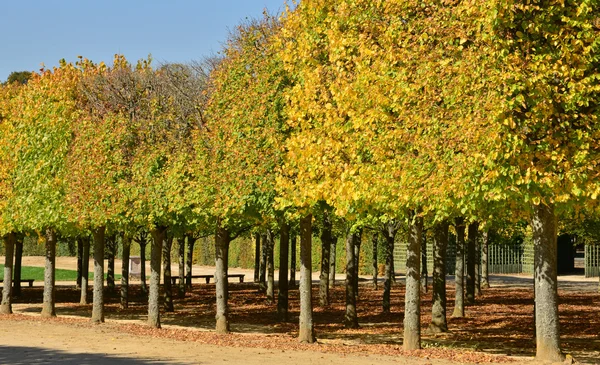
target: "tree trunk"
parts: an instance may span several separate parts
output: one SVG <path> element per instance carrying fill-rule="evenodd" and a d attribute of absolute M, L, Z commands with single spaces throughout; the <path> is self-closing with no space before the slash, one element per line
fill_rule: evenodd
<path fill-rule="evenodd" d="M 422 233 L 421 250 L 421 287 L 424 293 L 428 293 L 428 279 L 427 256 L 427 237 L 426 232 L 424 229 Z"/>
<path fill-rule="evenodd" d="M 81 289 L 82 275 L 83 245 L 83 241 L 79 238 L 77 238 L 77 274 L 76 285 L 76 289 Z"/>
<path fill-rule="evenodd" d="M 536 360 L 542 361 L 561 362 L 564 357 L 560 348 L 560 338 L 557 285 L 557 224 L 553 205 L 540 205 L 534 207 L 532 222 L 534 249 L 535 316 L 536 340 Z"/>
<path fill-rule="evenodd" d="M 267 254 L 267 287 L 266 289 L 267 303 L 272 304 L 274 301 L 274 241 L 273 232 L 268 228 L 266 235 L 266 239 L 265 243 Z"/>
<path fill-rule="evenodd" d="M 161 328 L 160 317 L 160 308 L 159 303 L 160 299 L 160 279 L 161 265 L 162 247 L 164 243 L 166 232 L 166 227 L 157 227 L 151 231 L 152 238 L 151 247 L 151 260 L 150 267 L 151 269 L 148 302 L 148 323 L 150 327 Z"/>
<path fill-rule="evenodd" d="M 193 254 L 195 242 L 196 240 L 192 234 L 188 234 L 187 237 L 187 248 L 186 273 L 186 285 L 191 291 L 192 285 L 192 272 L 193 258 Z"/>
<path fill-rule="evenodd" d="M 422 229 L 423 223 L 422 218 L 416 217 L 412 211 L 409 217 L 410 224 L 409 228 L 408 245 L 407 249 L 406 278 L 405 310 L 404 327 L 404 337 L 403 346 L 404 350 L 415 350 L 421 348 L 420 313 L 420 252 L 422 236 Z"/>
<path fill-rule="evenodd" d="M 283 321 L 287 321 L 288 319 L 289 296 L 288 281 L 288 266 L 289 244 L 290 225 L 283 221 L 280 225 L 280 246 L 279 269 L 279 284 L 277 309 L 279 318 Z"/>
<path fill-rule="evenodd" d="M 335 287 L 336 269 L 336 256 L 337 237 L 332 237 L 330 252 L 330 276 L 329 280 L 331 288 Z"/>
<path fill-rule="evenodd" d="M 129 262 L 130 258 L 131 238 L 126 232 L 122 237 L 122 264 L 121 281 L 120 294 L 121 308 L 125 309 L 128 308 L 129 276 Z"/>
<path fill-rule="evenodd" d="M 181 236 L 183 237 L 178 238 L 178 259 L 179 263 L 178 272 L 179 279 L 178 292 L 178 298 L 185 298 L 185 292 L 186 288 L 185 283 L 185 236 Z"/>
<path fill-rule="evenodd" d="M 448 231 L 449 225 L 447 221 L 435 225 L 434 230 L 433 253 L 433 287 L 432 310 L 432 321 L 428 328 L 430 332 L 434 333 L 447 332 L 448 330 L 446 314 L 446 305 L 447 301 L 446 294 L 446 254 L 448 242 Z"/>
<path fill-rule="evenodd" d="M 105 227 L 100 227 L 93 232 L 94 244 L 94 274 L 93 297 L 93 304 L 91 321 L 95 323 L 104 323 L 104 306 L 103 308 L 104 300 L 103 292 L 104 278 L 104 262 L 105 240 Z"/>
<path fill-rule="evenodd" d="M 354 258 L 355 262 L 354 267 L 355 272 L 354 277 L 354 287 L 355 303 L 359 302 L 358 301 L 359 295 L 359 280 L 360 258 L 360 250 L 362 239 L 362 229 L 360 229 L 357 234 L 358 234 L 357 239 L 354 240 Z"/>
<path fill-rule="evenodd" d="M 355 276 L 357 272 L 355 267 L 356 263 L 355 256 L 355 240 L 361 239 L 358 233 L 348 232 L 346 240 L 346 279 L 345 283 L 346 287 L 346 308 L 344 324 L 346 328 L 358 328 L 358 321 L 356 309 L 356 299 L 357 297 L 355 292 L 356 288 L 356 280 Z"/>
<path fill-rule="evenodd" d="M 21 281 L 20 283 L 21 277 L 22 258 L 23 250 L 23 240 L 22 236 L 18 236 L 17 238 L 15 251 L 14 274 L 13 288 L 12 295 L 15 297 L 19 297 L 21 293 Z"/>
<path fill-rule="evenodd" d="M 379 236 L 377 232 L 373 234 L 372 245 L 372 273 L 373 275 L 372 282 L 374 289 L 378 289 L 378 256 L 377 258 L 378 240 Z"/>
<path fill-rule="evenodd" d="M 45 237 L 45 262 L 44 279 L 43 302 L 41 317 L 52 317 L 56 316 L 55 309 L 55 268 L 56 246 L 57 241 L 56 232 L 52 229 L 47 229 Z"/>
<path fill-rule="evenodd" d="M 466 289 L 466 305 L 473 305 L 475 302 L 475 270 L 476 266 L 475 263 L 476 249 L 475 247 L 477 239 L 478 229 L 478 222 L 474 222 L 468 225 L 467 255 L 467 261 L 466 268 L 467 266 Z"/>
<path fill-rule="evenodd" d="M 84 305 L 88 304 L 88 299 L 89 277 L 89 267 L 90 245 L 90 236 L 81 239 L 83 248 L 82 259 L 82 279 L 80 295 L 80 304 Z"/>
<path fill-rule="evenodd" d="M 312 238 L 312 215 L 309 214 L 301 219 L 300 224 L 300 234 L 301 238 L 300 249 L 300 261 L 301 265 L 300 272 L 300 286 L 299 290 L 300 302 L 299 331 L 299 341 L 309 343 L 313 343 L 315 339 L 313 320 L 312 301 L 312 264 L 311 260 Z"/>
<path fill-rule="evenodd" d="M 5 239 L 5 252 L 4 275 L 2 298 L 0 305 L 0 314 L 12 314 L 12 289 L 13 267 L 13 257 L 14 249 L 16 242 L 16 233 L 9 233 Z"/>
<path fill-rule="evenodd" d="M 148 297 L 148 288 L 146 278 L 146 249 L 148 241 L 147 238 L 147 234 L 144 232 L 140 232 L 140 239 L 139 243 L 140 247 L 140 271 L 141 289 L 144 296 Z"/>
<path fill-rule="evenodd" d="M 490 288 L 489 281 L 489 275 L 488 270 L 489 272 L 488 257 L 488 250 L 490 238 L 490 234 L 489 230 L 487 230 L 482 233 L 481 260 L 481 288 L 486 289 Z"/>
<path fill-rule="evenodd" d="M 254 282 L 259 282 L 260 276 L 260 272 L 261 250 L 261 246 L 260 235 L 258 232 L 254 234 L 255 238 L 255 257 L 254 278 Z"/>
<path fill-rule="evenodd" d="M 163 268 L 163 281 L 164 299 L 163 304 L 165 312 L 173 312 L 174 310 L 173 299 L 172 295 L 171 268 L 171 250 L 172 246 L 173 238 L 169 233 L 169 235 L 165 234 L 163 244 L 162 260 Z"/>
<path fill-rule="evenodd" d="M 391 221 L 386 224 L 386 228 L 383 232 L 385 237 L 386 243 L 386 258 L 385 265 L 384 282 L 383 305 L 383 313 L 390 313 L 391 307 L 391 291 L 393 272 L 393 255 L 395 239 L 396 234 L 397 230 L 396 222 Z"/>
<path fill-rule="evenodd" d="M 323 228 L 321 234 L 321 268 L 319 284 L 319 302 L 320 306 L 325 306 L 329 305 L 329 280 L 331 240 L 333 239 L 332 234 L 332 224 L 328 213 L 325 213 L 323 221 Z"/>
<path fill-rule="evenodd" d="M 452 317 L 456 318 L 460 318 L 464 317 L 464 273 L 465 241 L 465 226 L 463 218 L 460 217 L 455 219 L 455 227 L 457 235 L 456 240 L 456 252 L 455 275 L 455 303 Z"/>
<path fill-rule="evenodd" d="M 295 288 L 297 284 L 296 283 L 296 267 L 297 261 L 296 257 L 297 251 L 297 236 L 294 232 L 291 236 L 291 246 L 290 251 L 291 249 L 290 258 L 290 280 L 289 284 L 290 288 Z"/>
<path fill-rule="evenodd" d="M 261 239 L 262 243 L 261 250 L 260 275 L 259 273 L 259 289 L 264 292 L 266 292 L 267 286 L 266 279 L 267 281 L 267 264 L 268 250 L 267 237 L 265 233 L 261 234 Z"/>
<path fill-rule="evenodd" d="M 231 238 L 229 230 L 221 226 L 221 220 L 218 218 L 217 223 L 215 239 L 216 267 L 215 277 L 216 293 L 216 332 L 219 334 L 227 334 L 230 330 L 228 316 L 229 313 L 228 308 L 228 255 L 229 245 Z"/>
<path fill-rule="evenodd" d="M 477 239 L 475 243 L 475 295 L 477 296 L 481 296 L 481 267 L 480 263 L 481 255 L 481 246 L 480 239 Z"/>
<path fill-rule="evenodd" d="M 107 288 L 109 293 L 113 294 L 115 291 L 115 254 L 117 245 L 117 241 L 116 234 L 113 234 L 106 240 L 106 244 L 108 252 L 107 265 Z"/>

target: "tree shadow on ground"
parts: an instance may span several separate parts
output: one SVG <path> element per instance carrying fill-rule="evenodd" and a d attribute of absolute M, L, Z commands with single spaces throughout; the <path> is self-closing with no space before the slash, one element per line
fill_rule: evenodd
<path fill-rule="evenodd" d="M 135 365 L 158 364 L 186 364 L 178 362 L 166 361 L 155 359 L 143 359 L 100 354 L 80 353 L 70 353 L 62 351 L 50 349 L 35 347 L 5 346 L 0 345 L 0 364 L 25 365 L 48 364 L 54 364 L 58 363 L 68 365 L 77 365 L 84 364 L 89 365 L 104 364 L 121 365 L 130 364 Z"/>

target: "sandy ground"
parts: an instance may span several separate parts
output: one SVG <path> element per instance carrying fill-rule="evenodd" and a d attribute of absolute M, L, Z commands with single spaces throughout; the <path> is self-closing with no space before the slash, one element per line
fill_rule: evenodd
<path fill-rule="evenodd" d="M 317 352 L 303 351 L 224 347 L 188 342 L 137 336 L 117 332 L 109 326 L 101 325 L 85 325 L 75 326 L 51 322 L 1 320 L 0 325 L 0 364 L 67 364 L 71 365 L 90 364 L 110 364 L 114 365 L 129 364 L 243 364 L 247 365 L 280 364 L 292 365 L 323 364 L 341 365 L 392 364 L 407 364 L 416 365 L 435 364 L 453 364 L 449 361 L 379 356 L 336 355 Z"/>

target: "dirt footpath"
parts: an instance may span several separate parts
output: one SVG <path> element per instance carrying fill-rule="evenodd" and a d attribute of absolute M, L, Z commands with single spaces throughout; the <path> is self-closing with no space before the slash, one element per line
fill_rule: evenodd
<path fill-rule="evenodd" d="M 304 351 L 225 347 L 121 333 L 109 325 L 77 324 L 64 324 L 53 321 L 48 322 L 32 320 L 0 320 L 0 364 L 115 364 L 242 364 L 246 365 L 283 364 L 289 365 L 326 364 L 338 365 L 396 364 L 423 365 L 427 364 L 448 365 L 454 363 L 446 361 L 372 355 L 368 356 L 343 355 Z"/>

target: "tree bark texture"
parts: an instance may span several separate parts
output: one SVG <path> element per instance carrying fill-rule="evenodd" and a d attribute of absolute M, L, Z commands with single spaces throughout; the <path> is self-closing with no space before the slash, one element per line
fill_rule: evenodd
<path fill-rule="evenodd" d="M 4 240 L 5 252 L 4 275 L 2 295 L 2 299 L 0 305 L 0 314 L 12 314 L 12 288 L 13 268 L 14 250 L 16 243 L 16 233 L 9 233 Z"/>
<path fill-rule="evenodd" d="M 228 306 L 228 253 L 231 236 L 229 230 L 221 226 L 220 218 L 217 223 L 215 239 L 216 267 L 215 277 L 216 293 L 216 332 L 219 334 L 227 334 L 230 330 L 229 321 L 228 317 L 229 313 Z"/>
<path fill-rule="evenodd" d="M 106 247 L 108 252 L 107 263 L 107 284 L 108 292 L 112 294 L 115 292 L 115 256 L 117 248 L 117 239 L 116 234 L 112 234 L 106 241 Z"/>
<path fill-rule="evenodd" d="M 481 257 L 481 240 L 479 236 L 475 243 L 475 296 L 481 296 L 481 267 L 480 263 Z"/>
<path fill-rule="evenodd" d="M 420 252 L 422 236 L 422 229 L 423 223 L 422 218 L 416 217 L 412 211 L 409 217 L 409 231 L 407 252 L 406 275 L 405 311 L 404 326 L 404 337 L 403 346 L 404 350 L 415 350 L 421 348 L 420 311 Z"/>
<path fill-rule="evenodd" d="M 372 273 L 373 277 L 372 278 L 372 282 L 374 289 L 378 289 L 378 259 L 377 255 L 378 251 L 378 241 L 379 235 L 376 233 L 374 233 L 372 239 Z"/>
<path fill-rule="evenodd" d="M 14 269 L 13 267 L 14 275 L 13 288 L 12 295 L 15 297 L 19 297 L 21 293 L 21 281 L 20 283 L 21 277 L 22 258 L 23 250 L 23 238 L 19 235 L 17 238 L 15 250 Z"/>
<path fill-rule="evenodd" d="M 81 289 L 82 275 L 83 247 L 83 243 L 81 238 L 77 238 L 77 272 L 76 289 Z"/>
<path fill-rule="evenodd" d="M 192 272 L 193 258 L 193 254 L 195 242 L 196 240 L 192 234 L 188 234 L 187 237 L 187 248 L 186 271 L 186 284 L 187 288 L 191 290 L 192 286 Z"/>
<path fill-rule="evenodd" d="M 278 289 L 278 296 L 277 309 L 279 318 L 283 321 L 288 321 L 289 296 L 288 273 L 289 238 L 290 232 L 290 225 L 283 221 L 280 225 L 280 247 Z"/>
<path fill-rule="evenodd" d="M 455 219 L 455 227 L 457 235 L 456 240 L 456 252 L 455 275 L 455 303 L 452 317 L 456 318 L 460 318 L 464 317 L 464 273 L 465 241 L 465 226 L 464 219 L 459 217 Z"/>
<path fill-rule="evenodd" d="M 104 298 L 103 294 L 104 278 L 104 261 L 105 239 L 105 227 L 101 227 L 94 230 L 93 234 L 94 246 L 94 274 L 93 297 L 92 315 L 91 320 L 95 323 L 104 323 Z"/>
<path fill-rule="evenodd" d="M 129 262 L 130 258 L 131 238 L 128 234 L 124 234 L 122 240 L 122 268 L 121 277 L 120 298 L 121 308 L 128 309 L 129 289 Z"/>
<path fill-rule="evenodd" d="M 430 332 L 434 333 L 447 332 L 448 330 L 446 314 L 446 304 L 447 300 L 446 295 L 446 254 L 448 242 L 448 230 L 449 226 L 448 222 L 444 221 L 435 225 L 434 229 L 433 252 L 433 281 L 432 314 L 432 320 L 428 328 Z"/>
<path fill-rule="evenodd" d="M 311 260 L 312 240 L 312 215 L 309 214 L 300 220 L 300 236 L 301 240 L 300 245 L 300 286 L 299 290 L 300 302 L 299 331 L 299 342 L 312 343 L 316 340 L 314 332 L 312 301 L 312 264 Z"/>
<path fill-rule="evenodd" d="M 427 256 L 427 237 L 426 232 L 424 229 L 422 233 L 421 250 L 421 287 L 424 293 L 428 293 L 428 279 Z"/>
<path fill-rule="evenodd" d="M 52 317 L 56 316 L 55 307 L 55 262 L 57 238 L 56 232 L 52 229 L 47 229 L 45 233 L 45 262 L 44 281 L 43 302 L 41 316 L 44 317 Z"/>
<path fill-rule="evenodd" d="M 534 207 L 532 222 L 534 249 L 534 268 L 535 302 L 536 353 L 536 360 L 557 362 L 562 361 L 564 357 L 560 348 L 560 334 L 558 308 L 557 279 L 557 222 L 553 205 L 540 204 Z"/>
<path fill-rule="evenodd" d="M 261 243 L 260 236 L 259 232 L 254 234 L 255 238 L 255 257 L 254 278 L 254 282 L 259 282 L 260 276 L 260 269 L 261 247 Z"/>
<path fill-rule="evenodd" d="M 81 238 L 83 248 L 82 259 L 82 278 L 80 296 L 80 304 L 88 304 L 89 275 L 89 266 L 90 244 L 90 236 Z"/>
<path fill-rule="evenodd" d="M 296 256 L 297 252 L 297 236 L 294 232 L 291 236 L 290 261 L 290 280 L 289 284 L 290 288 L 295 288 L 297 284 L 296 283 L 296 270 L 297 260 Z"/>
<path fill-rule="evenodd" d="M 171 252 L 173 237 L 169 235 L 165 234 L 163 245 L 162 259 L 163 269 L 163 281 L 164 299 L 163 304 L 165 312 L 173 312 L 174 310 L 172 291 L 171 272 Z"/>
<path fill-rule="evenodd" d="M 475 302 L 475 288 L 476 280 L 475 276 L 476 264 L 475 265 L 476 257 L 476 246 L 478 231 L 478 222 L 473 222 L 468 225 L 468 235 L 466 255 L 467 260 L 466 265 L 467 269 L 466 282 L 466 305 L 473 305 Z"/>
<path fill-rule="evenodd" d="M 178 274 L 179 278 L 178 293 L 179 298 L 185 297 L 186 286 L 185 281 L 185 236 L 178 238 L 177 243 L 178 241 Z"/>
<path fill-rule="evenodd" d="M 160 279 L 161 265 L 162 247 L 165 239 L 166 231 L 166 227 L 157 227 L 151 231 L 152 238 L 151 247 L 151 261 L 150 266 L 151 270 L 150 277 L 148 301 L 148 326 L 155 328 L 161 328 L 160 317 Z"/>
<path fill-rule="evenodd" d="M 321 234 L 321 268 L 319 284 L 319 302 L 320 306 L 325 306 L 329 305 L 329 278 L 331 241 L 333 240 L 332 231 L 332 224 L 328 213 L 325 213 L 323 221 L 323 226 Z"/>
<path fill-rule="evenodd" d="M 390 313 L 391 307 L 391 291 L 393 272 L 393 254 L 395 241 L 395 237 L 397 232 L 397 226 L 395 222 L 391 221 L 387 223 L 386 227 L 383 232 L 386 242 L 386 256 L 385 267 L 384 280 L 383 305 L 383 313 Z"/>
<path fill-rule="evenodd" d="M 329 280 L 331 288 L 335 287 L 336 269 L 336 258 L 337 254 L 336 250 L 337 242 L 337 237 L 332 237 L 330 252 L 330 265 L 329 276 L 330 274 Z"/>
<path fill-rule="evenodd" d="M 354 232 L 348 232 L 346 239 L 346 283 L 345 281 L 346 289 L 346 308 L 344 324 L 346 328 L 358 328 L 358 320 L 356 308 L 356 280 L 355 276 L 357 272 L 355 267 L 356 263 L 355 256 L 355 240 L 360 239 L 360 236 Z"/>
<path fill-rule="evenodd" d="M 488 254 L 488 250 L 490 238 L 490 232 L 487 230 L 482 233 L 481 254 L 481 289 L 486 289 L 490 288 L 489 281 L 489 273 Z"/>
<path fill-rule="evenodd" d="M 270 304 L 274 302 L 274 239 L 273 232 L 269 228 L 266 234 L 266 238 L 267 238 L 265 243 L 267 252 L 267 286 L 266 290 L 267 302 Z"/>

